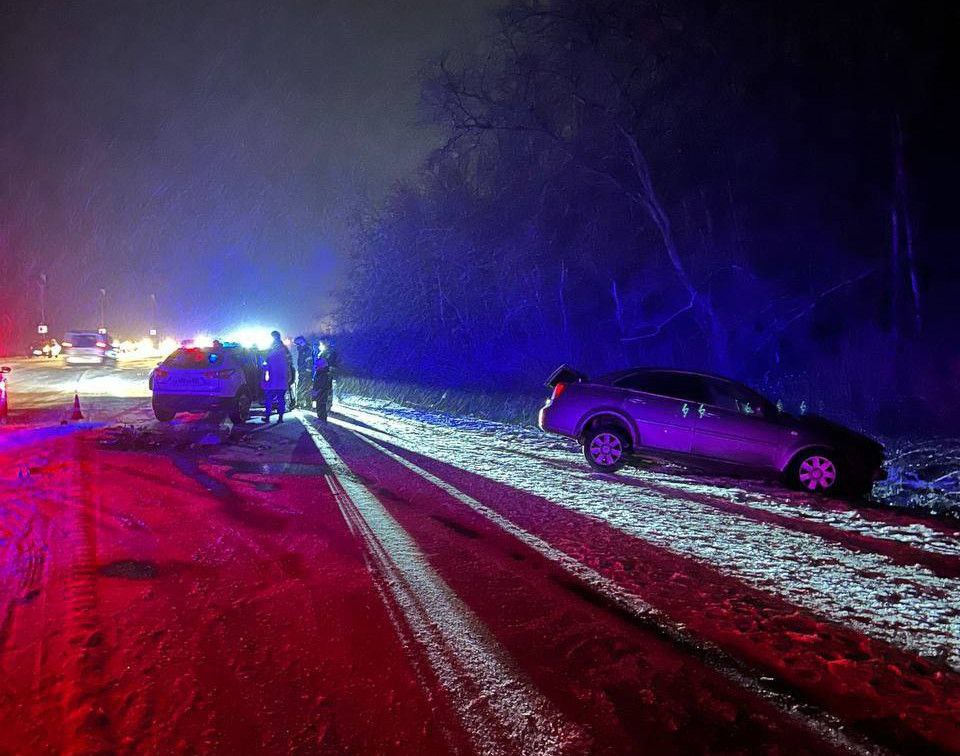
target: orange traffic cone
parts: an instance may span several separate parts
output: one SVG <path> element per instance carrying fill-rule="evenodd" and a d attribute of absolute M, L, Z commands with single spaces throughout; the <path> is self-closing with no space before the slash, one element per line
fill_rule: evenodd
<path fill-rule="evenodd" d="M 81 411 L 78 393 L 75 392 L 73 407 L 73 411 L 72 415 L 70 419 L 73 421 L 77 421 L 85 419 Z"/>

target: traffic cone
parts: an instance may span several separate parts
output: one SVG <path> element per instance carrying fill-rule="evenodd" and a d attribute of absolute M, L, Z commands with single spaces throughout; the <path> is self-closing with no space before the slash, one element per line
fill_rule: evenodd
<path fill-rule="evenodd" d="M 83 420 L 84 417 L 81 411 L 80 403 L 78 394 L 79 393 L 75 392 L 73 407 L 73 412 L 71 417 L 71 421 L 76 421 Z"/>

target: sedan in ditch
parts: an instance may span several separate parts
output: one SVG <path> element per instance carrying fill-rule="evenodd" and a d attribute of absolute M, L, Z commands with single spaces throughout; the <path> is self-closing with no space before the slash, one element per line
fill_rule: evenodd
<path fill-rule="evenodd" d="M 870 491 L 874 481 L 883 478 L 884 447 L 865 435 L 815 415 L 792 416 L 749 387 L 721 377 L 677 370 L 641 368 L 622 371 L 591 380 L 587 376 L 565 365 L 553 373 L 547 384 L 553 391 L 538 415 L 540 429 L 579 440 L 587 462 L 598 471 L 615 473 L 633 456 L 651 457 L 693 466 L 720 464 L 739 474 L 764 477 L 775 475 L 792 486 L 816 493 L 862 495 Z"/>

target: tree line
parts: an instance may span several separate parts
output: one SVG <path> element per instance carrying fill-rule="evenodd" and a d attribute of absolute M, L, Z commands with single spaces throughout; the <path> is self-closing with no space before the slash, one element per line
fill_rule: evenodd
<path fill-rule="evenodd" d="M 928 392 L 960 388 L 960 361 L 937 345 L 951 339 L 957 264 L 949 250 L 957 232 L 934 198 L 947 188 L 957 151 L 951 144 L 957 106 L 949 102 L 948 29 L 956 27 L 957 10 L 933 5 L 923 13 L 896 2 L 828 4 L 605 0 L 511 0 L 496 15 L 496 31 L 476 49 L 437 56 L 423 70 L 422 104 L 425 117 L 444 137 L 419 171 L 378 206 L 360 210 L 337 320 L 348 360 L 359 374 L 479 389 L 533 389 L 562 361 L 595 374 L 633 364 L 679 366 L 728 374 L 789 400 L 803 399 L 878 417 L 925 410 Z"/>

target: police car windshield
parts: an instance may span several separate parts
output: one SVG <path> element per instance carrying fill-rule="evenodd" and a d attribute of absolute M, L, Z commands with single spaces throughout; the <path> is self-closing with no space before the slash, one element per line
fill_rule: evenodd
<path fill-rule="evenodd" d="M 168 356 L 162 363 L 164 367 L 176 369 L 209 369 L 222 366 L 227 361 L 228 353 L 226 349 L 200 348 L 180 348 Z"/>

